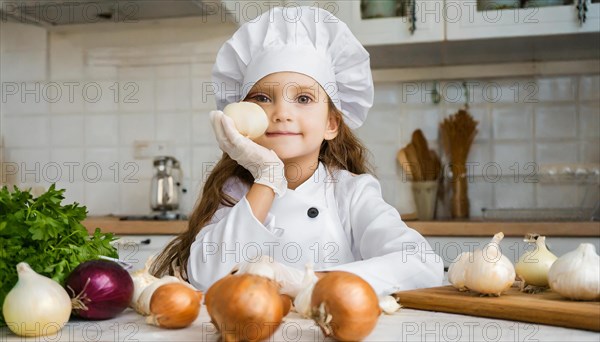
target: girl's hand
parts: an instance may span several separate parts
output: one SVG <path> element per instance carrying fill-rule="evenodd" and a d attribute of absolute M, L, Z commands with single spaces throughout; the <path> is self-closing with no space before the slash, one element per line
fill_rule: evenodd
<path fill-rule="evenodd" d="M 270 187 L 279 196 L 283 196 L 287 187 L 287 182 L 284 171 L 284 164 L 274 151 L 266 149 L 238 132 L 232 119 L 224 114 L 222 111 L 211 111 L 209 115 L 216 138 L 220 148 L 239 164 L 248 170 L 255 177 L 255 182 Z"/>

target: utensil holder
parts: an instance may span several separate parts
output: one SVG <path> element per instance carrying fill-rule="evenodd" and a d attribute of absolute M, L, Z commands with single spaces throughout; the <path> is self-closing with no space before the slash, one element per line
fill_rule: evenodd
<path fill-rule="evenodd" d="M 417 215 L 419 220 L 432 220 L 434 217 L 437 198 L 438 184 L 438 180 L 428 181 L 413 182 L 412 187 L 414 198 L 415 203 L 417 211 Z"/>

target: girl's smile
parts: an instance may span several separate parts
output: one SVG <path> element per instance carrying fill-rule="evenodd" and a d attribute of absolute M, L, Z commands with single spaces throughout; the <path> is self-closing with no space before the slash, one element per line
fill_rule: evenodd
<path fill-rule="evenodd" d="M 302 134 L 300 133 L 298 133 L 286 131 L 272 131 L 270 132 L 268 131 L 264 134 L 268 137 L 281 137 L 294 136 L 298 136 Z"/>

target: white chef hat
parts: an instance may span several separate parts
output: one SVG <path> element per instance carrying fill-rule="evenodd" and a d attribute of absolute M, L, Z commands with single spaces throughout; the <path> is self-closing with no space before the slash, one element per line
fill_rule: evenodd
<path fill-rule="evenodd" d="M 240 27 L 218 52 L 212 74 L 216 95 L 217 109 L 222 110 L 227 104 L 242 101 L 254 84 L 264 77 L 272 73 L 285 71 L 301 73 L 311 77 L 321 85 L 336 106 L 343 114 L 344 119 L 351 129 L 362 125 L 373 102 L 374 93 L 369 54 L 351 32 L 347 25 L 327 11 L 316 7 L 302 6 L 275 7 Z"/>

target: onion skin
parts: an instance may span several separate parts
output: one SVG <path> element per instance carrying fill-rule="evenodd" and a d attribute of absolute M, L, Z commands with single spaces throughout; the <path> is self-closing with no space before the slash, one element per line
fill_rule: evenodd
<path fill-rule="evenodd" d="M 519 259 L 515 266 L 515 270 L 520 279 L 524 280 L 527 285 L 531 285 L 539 287 L 549 287 L 548 278 L 548 272 L 552 265 L 558 258 L 546 248 L 544 236 L 540 236 L 535 242 L 535 249 L 531 251 L 526 251 Z"/>
<path fill-rule="evenodd" d="M 181 283 L 170 283 L 161 286 L 154 291 L 150 303 L 150 308 L 151 314 L 146 321 L 160 327 L 174 329 L 185 328 L 194 322 L 198 316 L 200 311 L 202 296 L 202 292 L 196 291 Z"/>
<path fill-rule="evenodd" d="M 221 279 L 211 286 L 206 293 L 205 303 L 212 322 L 220 333 L 223 341 L 260 341 L 269 338 L 275 331 L 281 323 L 284 312 L 284 305 L 279 292 L 278 284 L 273 280 L 260 276 L 249 274 L 229 275 Z"/>
<path fill-rule="evenodd" d="M 282 301 L 283 309 L 283 317 L 284 317 L 288 314 L 291 309 L 292 305 L 292 301 L 293 301 L 291 297 L 287 295 L 283 294 L 280 295 Z"/>
<path fill-rule="evenodd" d="M 11 331 L 17 335 L 27 337 L 36 337 L 55 334 L 61 330 L 68 321 L 72 310 L 70 297 L 63 287 L 58 283 L 51 279 L 37 273 L 25 262 L 19 262 L 16 267 L 18 275 L 18 281 L 5 298 L 2 309 L 6 324 Z M 0 332 L 0 341 L 5 341 L 6 333 Z M 41 341 L 37 337 L 34 341 Z"/>
<path fill-rule="evenodd" d="M 381 312 L 377 295 L 371 286 L 364 280 L 358 276 L 348 272 L 336 271 L 326 273 L 315 285 L 311 299 L 311 309 L 313 317 L 320 326 L 326 336 L 332 335 L 337 341 L 354 341 L 361 340 L 370 334 L 375 327 Z"/>
<path fill-rule="evenodd" d="M 93 320 L 100 320 L 114 318 L 128 307 L 134 292 L 133 281 L 129 273 L 118 264 L 112 261 L 98 259 L 87 261 L 77 266 L 68 277 L 65 283 L 65 287 L 72 299 L 73 305 L 72 313 L 83 318 Z"/>

